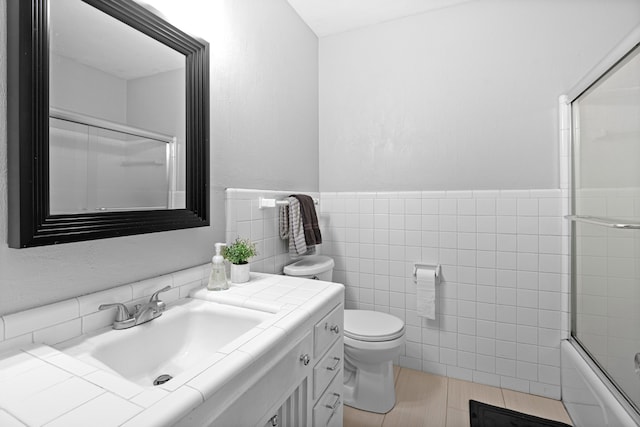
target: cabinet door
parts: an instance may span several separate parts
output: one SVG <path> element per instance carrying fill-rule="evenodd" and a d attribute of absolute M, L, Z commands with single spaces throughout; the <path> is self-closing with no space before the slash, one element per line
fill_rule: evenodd
<path fill-rule="evenodd" d="M 301 384 L 297 387 L 278 408 L 267 412 L 259 426 L 264 427 L 298 427 L 308 425 L 307 416 L 308 413 L 307 408 L 308 400 L 307 395 L 308 391 L 307 382 L 308 381 L 306 377 Z"/>
<path fill-rule="evenodd" d="M 214 421 L 213 425 L 222 427 L 231 426 L 245 426 L 264 425 L 264 418 L 270 408 L 277 407 L 283 403 L 297 386 L 302 383 L 306 386 L 306 378 L 311 374 L 312 366 L 309 362 L 304 363 L 302 356 L 310 354 L 312 350 L 312 341 L 309 333 L 258 381 L 252 386 Z M 271 418 L 271 413 L 266 419 Z"/>

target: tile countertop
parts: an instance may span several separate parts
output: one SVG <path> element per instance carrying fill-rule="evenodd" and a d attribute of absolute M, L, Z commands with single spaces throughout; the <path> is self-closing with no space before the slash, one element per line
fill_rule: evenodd
<path fill-rule="evenodd" d="M 250 364 L 263 356 L 275 343 L 280 342 L 313 315 L 320 307 L 332 301 L 342 302 L 344 287 L 339 284 L 252 272 L 250 282 L 231 286 L 227 291 L 211 292 L 203 288 L 193 290 L 189 297 L 276 313 L 274 318 L 244 335 L 246 341 L 235 342 L 236 348 L 225 348 L 211 356 L 211 364 L 179 387 L 142 387 L 121 377 L 89 365 L 44 344 L 34 344 L 0 354 L 0 423 L 2 427 L 25 426 L 137 426 L 155 426 L 172 425 L 210 397 Z"/>

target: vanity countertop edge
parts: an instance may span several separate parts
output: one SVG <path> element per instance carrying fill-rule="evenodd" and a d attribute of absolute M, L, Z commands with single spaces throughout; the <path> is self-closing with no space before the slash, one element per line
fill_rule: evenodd
<path fill-rule="evenodd" d="M 229 290 L 217 292 L 208 291 L 205 287 L 194 289 L 188 297 L 192 298 L 276 313 L 271 324 L 255 333 L 251 340 L 258 338 L 248 351 L 243 349 L 243 345 L 211 359 L 212 363 L 201 370 L 197 375 L 174 390 L 142 388 L 123 379 L 112 381 L 101 376 L 99 370 L 82 369 L 83 364 L 54 348 L 44 344 L 30 344 L 2 354 L 0 360 L 0 380 L 11 377 L 12 360 L 21 360 L 23 365 L 54 375 L 64 375 L 65 393 L 79 398 L 71 400 L 49 413 L 61 412 L 51 419 L 42 418 L 42 425 L 51 426 L 64 425 L 70 420 L 91 425 L 96 421 L 96 404 L 102 414 L 119 414 L 120 420 L 111 425 L 130 426 L 168 426 L 176 423 L 212 396 L 229 392 L 230 399 L 242 390 L 243 383 L 261 374 L 262 358 L 275 353 L 274 349 L 294 342 L 300 334 L 312 326 L 313 317 L 323 309 L 330 309 L 344 302 L 344 286 L 340 284 L 264 273 L 251 273 L 251 280 L 244 284 L 232 285 Z M 20 412 L 10 394 L 0 392 L 0 424 L 11 426 L 37 425 L 31 422 L 27 423 L 14 415 Z M 47 390 L 52 394 L 57 387 L 41 390 L 20 390 L 25 397 L 20 404 L 26 406 L 38 401 L 35 396 L 45 397 Z M 34 408 L 46 412 L 48 408 L 39 408 L 34 404 Z"/>

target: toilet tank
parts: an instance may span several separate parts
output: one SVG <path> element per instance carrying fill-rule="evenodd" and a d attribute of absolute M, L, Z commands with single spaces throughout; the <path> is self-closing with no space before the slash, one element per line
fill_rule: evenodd
<path fill-rule="evenodd" d="M 308 256 L 305 256 L 291 264 L 284 267 L 284 275 L 314 279 L 325 281 L 332 281 L 333 270 L 334 266 L 334 260 L 330 257 L 318 255 L 312 255 Z"/>

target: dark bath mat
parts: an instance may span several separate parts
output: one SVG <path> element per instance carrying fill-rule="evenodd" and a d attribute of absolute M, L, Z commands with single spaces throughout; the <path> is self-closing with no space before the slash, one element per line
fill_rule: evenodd
<path fill-rule="evenodd" d="M 546 419 L 483 403 L 471 400 L 469 402 L 470 423 L 471 427 L 571 427 L 561 422 Z"/>

